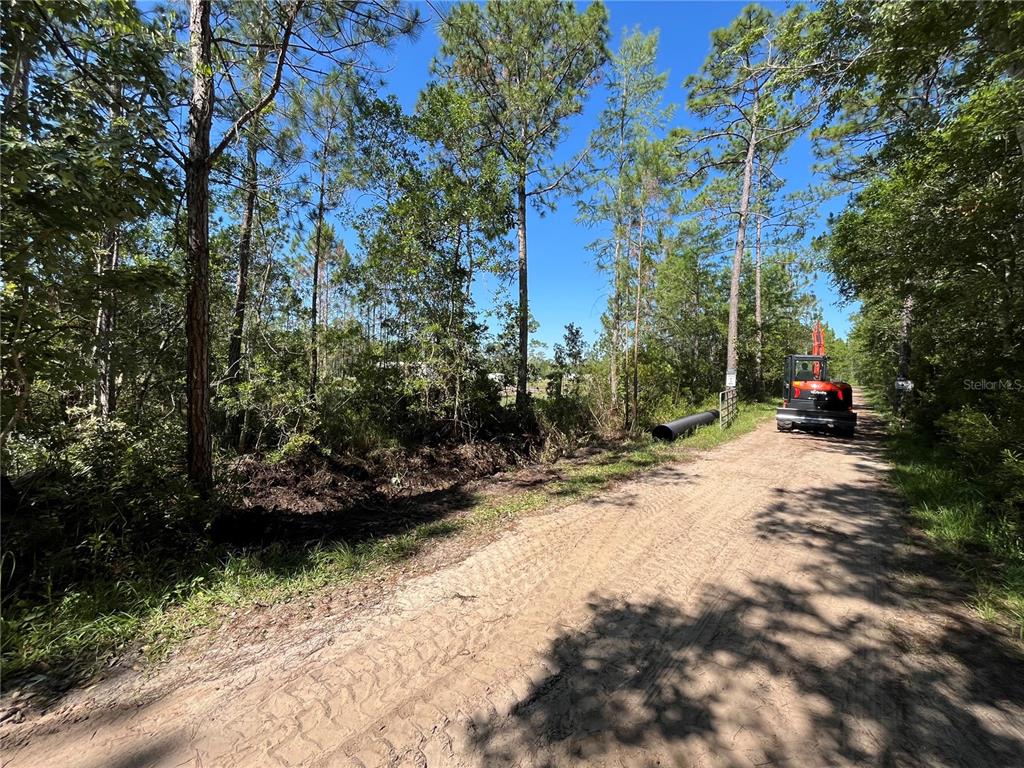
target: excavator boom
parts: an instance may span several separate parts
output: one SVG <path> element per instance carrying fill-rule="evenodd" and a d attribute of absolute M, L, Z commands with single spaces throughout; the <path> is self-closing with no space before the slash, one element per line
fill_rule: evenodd
<path fill-rule="evenodd" d="M 811 354 L 817 356 L 823 356 L 826 354 L 825 345 L 825 340 L 823 330 L 821 326 L 820 319 L 815 324 L 812 334 L 812 349 Z"/>

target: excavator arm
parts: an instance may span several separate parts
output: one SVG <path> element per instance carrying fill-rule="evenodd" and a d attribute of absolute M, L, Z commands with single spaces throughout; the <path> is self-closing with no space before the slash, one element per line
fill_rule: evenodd
<path fill-rule="evenodd" d="M 820 320 L 817 320 L 812 333 L 812 349 L 811 354 L 823 356 L 826 354 L 825 345 L 825 340 L 823 330 L 821 326 Z"/>
<path fill-rule="evenodd" d="M 812 355 L 821 356 L 825 356 L 825 342 L 823 330 L 821 326 L 820 320 L 816 320 L 815 325 L 812 331 Z M 815 379 L 820 379 L 822 374 L 820 363 L 815 363 L 813 367 L 814 375 Z"/>

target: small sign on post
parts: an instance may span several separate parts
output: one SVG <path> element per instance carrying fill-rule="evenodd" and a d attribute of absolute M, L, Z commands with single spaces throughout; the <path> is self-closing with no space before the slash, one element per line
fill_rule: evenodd
<path fill-rule="evenodd" d="M 726 371 L 726 381 L 725 385 L 726 389 L 736 388 L 737 373 L 735 369 L 731 369 Z"/>
<path fill-rule="evenodd" d="M 914 390 L 914 384 L 910 379 L 898 378 L 895 381 L 895 389 L 899 392 L 906 392 Z"/>

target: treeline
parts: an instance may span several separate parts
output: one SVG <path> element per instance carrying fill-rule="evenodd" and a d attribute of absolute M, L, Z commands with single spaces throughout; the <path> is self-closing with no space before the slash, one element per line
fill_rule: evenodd
<path fill-rule="evenodd" d="M 971 490 L 958 524 L 960 536 L 1000 564 L 999 579 L 1016 585 L 1018 622 L 1024 593 L 1024 337 L 1024 277 L 1021 258 L 1024 232 L 1024 8 L 1012 3 L 968 3 L 879 6 L 870 2 L 823 6 L 822 22 L 839 55 L 850 62 L 845 80 L 829 101 L 833 122 L 820 133 L 835 179 L 852 191 L 847 208 L 833 220 L 821 246 L 841 287 L 864 304 L 851 335 L 863 382 L 884 398 L 932 454 L 927 460 L 954 473 L 958 486 Z M 940 501 L 947 513 L 956 506 L 949 498 Z"/>
<path fill-rule="evenodd" d="M 414 8 L 390 1 L 357 4 L 296 0 L 278 3 L 195 3 L 180 18 L 169 11 L 141 14 L 133 3 L 15 3 L 4 5 L 4 296 L 3 445 L 6 473 L 19 476 L 67 459 L 76 440 L 109 440 L 159 447 L 153 463 L 172 470 L 183 456 L 191 490 L 209 492 L 215 467 L 240 452 L 268 453 L 309 435 L 328 450 L 356 453 L 429 441 L 495 438 L 523 431 L 645 429 L 655 415 L 697 404 L 722 387 L 722 367 L 739 367 L 745 390 L 762 393 L 779 356 L 801 341 L 813 308 L 798 247 L 804 224 L 793 201 L 782 199 L 773 166 L 806 123 L 813 104 L 795 83 L 804 13 L 777 16 L 753 6 L 717 37 L 705 69 L 688 82 L 691 109 L 706 118 L 706 132 L 675 128 L 666 75 L 656 71 L 657 34 L 634 31 L 609 55 L 607 10 L 553 2 L 456 5 L 439 25 L 442 45 L 414 113 L 405 115 L 374 73 L 390 48 L 422 27 Z M 610 277 L 605 333 L 585 354 L 542 356 L 530 345 L 527 214 L 559 197 L 577 202 L 581 225 L 595 227 L 594 255 Z M 553 160 L 572 118 L 601 81 L 608 99 L 587 151 L 563 164 Z M 484 284 L 513 282 L 513 296 L 499 294 L 477 307 Z M 739 282 L 742 261 L 756 279 Z M 515 409 L 501 394 L 515 385 Z"/>
<path fill-rule="evenodd" d="M 903 428 L 894 441 L 895 479 L 903 485 L 916 516 L 935 541 L 951 552 L 977 586 L 976 602 L 1024 627 L 1024 276 L 1024 8 L 1014 3 L 964 3 L 879 6 L 870 2 L 823 6 L 821 23 L 850 65 L 845 83 L 828 102 L 834 121 L 818 136 L 835 151 L 828 157 L 835 177 L 852 190 L 847 208 L 832 221 L 820 245 L 842 288 L 863 303 L 849 342 L 860 365 L 860 380 L 887 401 Z"/>

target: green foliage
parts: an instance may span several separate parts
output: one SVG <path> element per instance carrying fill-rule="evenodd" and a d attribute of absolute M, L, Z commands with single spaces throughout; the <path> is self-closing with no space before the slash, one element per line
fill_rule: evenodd
<path fill-rule="evenodd" d="M 1006 514 L 1020 521 L 1024 520 L 1024 409 L 1013 402 L 1012 395 L 1003 397 L 994 415 L 968 406 L 957 411 L 944 414 L 936 423 L 940 433 L 945 438 L 965 475 L 971 477 L 976 485 L 984 489 L 987 505 L 997 514 Z"/>
<path fill-rule="evenodd" d="M 596 431 L 596 421 L 587 398 L 576 395 L 571 397 L 558 396 L 546 398 L 535 403 L 544 444 L 544 458 L 550 460 L 563 456 L 572 456 L 574 452 L 587 443 Z"/>
<path fill-rule="evenodd" d="M 637 29 L 623 39 L 619 51 L 611 56 L 607 88 L 608 96 L 597 127 L 591 137 L 590 165 L 580 181 L 581 191 L 590 195 L 577 201 L 578 220 L 589 226 L 611 225 L 611 234 L 594 241 L 590 246 L 597 256 L 599 266 L 611 274 L 613 290 L 617 290 L 624 271 L 620 257 L 625 224 L 630 215 L 629 173 L 636 164 L 641 147 L 662 132 L 675 109 L 662 103 L 668 76 L 656 70 L 658 33 L 643 34 Z M 613 311 L 616 296 L 609 298 Z"/>
<path fill-rule="evenodd" d="M 579 327 L 571 323 L 566 326 L 563 343 L 555 344 L 552 370 L 547 376 L 547 397 L 536 404 L 547 457 L 570 455 L 583 444 L 600 428 L 595 413 L 592 394 L 583 385 L 585 375 L 588 381 L 592 381 L 592 377 L 585 373 L 584 361 L 586 350 Z"/>
<path fill-rule="evenodd" d="M 863 362 L 863 380 L 894 400 L 901 317 L 909 317 L 909 373 L 916 386 L 912 397 L 903 401 L 903 414 L 927 435 L 937 426 L 959 455 L 984 477 L 998 466 L 1012 467 L 1021 447 L 1015 431 L 1024 420 L 1024 401 L 1011 390 L 1024 364 L 1019 328 L 1024 327 L 1024 283 L 1018 263 L 1020 201 L 1024 198 L 1024 145 L 1017 134 L 1024 115 L 1024 80 L 1007 76 L 996 27 L 1021 23 L 1009 5 L 973 6 L 958 4 L 931 27 L 896 3 L 873 8 L 856 4 L 849 10 L 828 6 L 826 17 L 834 22 L 834 14 L 858 14 L 857 36 L 831 29 L 841 45 L 868 47 L 865 66 L 879 75 L 865 79 L 862 68 L 842 81 L 834 103 L 844 119 L 827 138 L 837 143 L 887 133 L 879 149 L 857 159 L 863 186 L 833 223 L 823 246 L 840 286 L 865 304 L 853 336 Z M 895 38 L 915 41 L 913 67 L 889 48 Z M 897 93 L 908 93 L 928 81 L 931 91 L 899 108 Z M 1019 499 L 1018 491 L 1002 486 L 997 493 Z"/>
<path fill-rule="evenodd" d="M 806 9 L 799 5 L 779 15 L 759 4 L 749 4 L 742 10 L 729 26 L 714 30 L 711 39 L 711 49 L 699 72 L 688 77 L 684 85 L 688 92 L 687 107 L 703 124 L 698 130 L 676 129 L 673 136 L 685 158 L 693 164 L 695 178 L 706 179 L 708 170 L 715 169 L 721 178 L 709 180 L 697 202 L 710 209 L 720 209 L 724 206 L 717 198 L 730 189 L 729 205 L 739 192 L 739 175 L 743 173 L 751 145 L 759 163 L 770 168 L 775 161 L 801 132 L 810 126 L 818 109 L 813 87 L 802 88 L 809 55 L 804 33 L 809 21 Z M 739 213 L 739 206 L 732 205 L 733 213 Z"/>
<path fill-rule="evenodd" d="M 137 559 L 159 555 L 165 546 L 173 550 L 202 534 L 208 517 L 195 506 L 194 499 L 176 473 L 184 439 L 179 424 L 160 421 L 146 428 L 130 426 L 124 422 L 79 414 L 71 423 L 51 431 L 45 440 L 20 439 L 11 443 L 12 467 L 28 467 L 32 471 L 23 473 L 17 489 L 23 501 L 5 515 L 4 549 L 13 562 L 3 574 L 15 583 L 43 580 L 52 588 L 63 588 L 83 573 L 103 572 L 115 576 L 131 571 Z"/>
<path fill-rule="evenodd" d="M 184 437 L 179 423 L 158 420 L 146 429 L 78 413 L 69 424 L 54 430 L 43 440 L 16 439 L 10 442 L 11 466 L 32 468 L 19 476 L 16 492 L 4 490 L 3 541 L 4 649 L 5 671 L 10 674 L 35 661 L 64 662 L 108 644 L 111 638 L 131 636 L 138 628 L 138 618 L 124 612 L 125 606 L 140 602 L 150 607 L 162 601 L 152 591 L 166 562 L 187 563 L 197 548 L 204 549 L 211 502 L 199 503 L 180 474 Z"/>
<path fill-rule="evenodd" d="M 915 520 L 938 547 L 951 556 L 958 569 L 973 585 L 973 604 L 987 617 L 1008 619 L 1024 638 L 1024 524 L 1019 513 L 1021 479 L 1020 460 L 1008 468 L 1010 475 L 1004 475 L 992 465 L 985 466 L 980 480 L 971 467 L 981 466 L 967 450 L 969 446 L 990 453 L 1001 439 L 993 434 L 995 427 L 977 414 L 963 412 L 946 420 L 945 428 L 958 447 L 956 451 L 925 436 L 912 433 L 897 434 L 892 443 L 890 453 L 894 463 L 893 480 L 907 497 Z M 1004 500 L 993 492 L 993 480 L 998 477 L 1018 498 Z"/>
<path fill-rule="evenodd" d="M 278 452 L 271 454 L 271 461 L 284 461 L 319 451 L 320 446 L 316 438 L 311 435 L 299 433 L 291 436 Z"/>
<path fill-rule="evenodd" d="M 95 367 L 90 352 L 97 311 L 109 291 L 158 290 L 165 285 L 163 272 L 133 263 L 138 222 L 169 207 L 173 177 L 165 163 L 166 110 L 172 91 L 160 63 L 168 40 L 164 30 L 143 21 L 133 3 L 49 2 L 2 5 L 4 99 L 0 150 L 4 159 L 4 180 L 0 192 L 4 221 L 0 237 L 4 273 L 0 307 L 3 317 L 2 439 L 6 440 L 25 418 L 34 386 L 40 381 L 59 382 L 63 391 L 89 383 Z M 105 268 L 97 268 L 118 245 L 124 253 Z"/>
<path fill-rule="evenodd" d="M 555 398 L 577 395 L 580 390 L 580 378 L 583 372 L 583 364 L 586 351 L 586 345 L 580 328 L 571 322 L 566 326 L 564 339 L 564 343 L 556 343 L 554 347 L 554 357 L 552 369 L 547 375 L 548 385 L 548 397 Z"/>
<path fill-rule="evenodd" d="M 761 271 L 762 338 L 760 349 L 763 381 L 756 381 L 757 331 L 755 321 L 755 302 L 753 281 L 748 279 L 741 285 L 739 358 L 740 362 L 739 384 L 742 390 L 750 394 L 763 393 L 773 396 L 781 396 L 785 357 L 790 354 L 810 351 L 812 333 L 809 318 L 815 315 L 816 308 L 813 297 L 806 293 L 808 280 L 792 252 L 772 249 L 771 260 L 764 262 Z M 842 352 L 833 333 L 830 338 L 826 330 L 826 350 L 831 357 Z M 749 275 L 754 271 L 749 259 L 744 262 L 744 271 Z M 833 366 L 830 376 L 841 378 L 840 369 Z"/>
<path fill-rule="evenodd" d="M 583 101 L 606 58 L 607 12 L 603 3 L 594 3 L 580 13 L 568 0 L 528 0 L 514 4 L 491 0 L 484 6 L 466 1 L 455 6 L 440 25 L 441 48 L 433 70 L 458 91 L 479 118 L 470 135 L 477 146 L 496 155 L 515 192 L 515 210 L 517 214 L 519 301 L 516 311 L 518 334 L 516 381 L 517 406 L 524 417 L 529 407 L 529 308 L 527 270 L 527 203 L 531 198 L 536 206 L 550 204 L 552 193 L 564 188 L 576 162 L 565 168 L 552 167 L 550 159 L 566 130 L 566 119 L 582 110 Z"/>
<path fill-rule="evenodd" d="M 476 441 L 495 442 L 524 456 L 571 454 L 594 437 L 646 432 L 652 423 L 713 405 L 726 362 L 730 300 L 735 299 L 741 389 L 754 397 L 773 392 L 785 354 L 806 348 L 817 305 L 808 293 L 807 208 L 814 195 L 785 199 L 778 175 L 788 148 L 819 110 L 818 84 L 831 110 L 816 137 L 837 185 L 859 185 L 819 246 L 844 292 L 863 306 L 848 344 L 826 331 L 835 374 L 886 390 L 896 376 L 901 318 L 912 304 L 910 373 L 917 386 L 902 415 L 924 435 L 941 438 L 951 473 L 972 479 L 970 503 L 934 513 L 942 539 L 982 541 L 1013 573 L 1024 485 L 1024 408 L 1016 391 L 974 387 L 977 380 L 1014 382 L 1024 368 L 1020 211 L 1023 194 L 1021 11 L 1011 5 L 838 2 L 777 13 L 752 5 L 714 36 L 704 68 L 686 83 L 696 131 L 674 128 L 654 33 L 630 32 L 608 67 L 606 6 L 541 0 L 457 4 L 441 22 L 439 57 L 412 115 L 379 93 L 372 53 L 415 29 L 418 15 L 393 0 L 367 6 L 308 0 L 295 19 L 305 42 L 286 51 L 279 96 L 222 138 L 210 168 L 209 276 L 209 352 L 212 442 L 219 473 L 281 459 L 301 472 L 304 457 L 412 460 L 425 446 L 445 450 Z M 155 648 L 214 618 L 222 607 L 301 593 L 407 556 L 430 539 L 471 525 L 447 520 L 369 544 L 241 550 L 213 546 L 212 521 L 232 483 L 201 503 L 182 480 L 186 373 L 183 313 L 187 217 L 181 216 L 180 90 L 190 72 L 173 11 L 71 1 L 3 5 L 2 332 L 4 656 L 13 670 L 74 659 L 142 635 Z M 516 269 L 507 233 L 518 225 L 524 274 L 527 202 L 542 209 L 570 189 L 578 193 L 578 221 L 595 229 L 592 249 L 610 281 L 601 337 L 588 341 L 574 323 L 551 352 L 519 340 L 537 330 L 527 302 L 508 304 L 504 286 Z M 228 127 L 263 96 L 277 72 L 281 27 L 292 7 L 243 0 L 216 13 L 215 127 Z M 578 497 L 679 454 L 643 440 L 604 463 L 566 472 L 559 484 L 475 508 L 472 521 L 490 520 Z M 568 127 L 601 77 L 608 95 L 586 158 L 553 162 Z M 753 426 L 771 410 L 746 407 L 731 431 L 701 430 L 684 444 L 709 446 Z M 504 400 L 525 359 L 531 401 L 513 410 Z M 737 291 L 723 257 L 744 231 Z M 754 187 L 742 203 L 743 176 Z"/>
<path fill-rule="evenodd" d="M 179 555 L 122 573 L 116 578 L 101 572 L 65 589 L 52 588 L 42 595 L 11 597 L 7 586 L 2 622 L 4 671 L 10 677 L 31 669 L 68 675 L 87 671 L 130 643 L 141 642 L 144 653 L 157 658 L 198 629 L 216 622 L 230 609 L 282 602 L 326 586 L 348 582 L 414 555 L 434 539 L 493 525 L 514 516 L 585 498 L 660 463 L 682 457 L 689 448 L 709 448 L 747 432 L 770 416 L 769 409 L 743 406 L 734 426 L 726 432 L 713 427 L 670 445 L 645 440 L 598 454 L 585 462 L 566 467 L 560 480 L 541 489 L 474 499 L 467 513 L 414 527 L 406 533 L 371 540 L 352 546 L 340 541 L 311 546 L 272 545 L 264 548 L 231 551 L 209 546 L 183 546 Z"/>
<path fill-rule="evenodd" d="M 565 118 L 580 112 L 586 95 L 606 57 L 607 11 L 602 3 L 595 3 L 579 14 L 573 3 L 556 0 L 529 0 L 513 3 L 491 1 L 483 5 L 467 2 L 454 6 L 439 28 L 442 44 L 435 70 L 449 81 L 457 84 L 482 119 L 478 127 L 486 137 L 483 142 L 497 149 L 513 178 L 522 182 L 535 172 L 551 176 L 545 163 L 565 132 Z"/>

